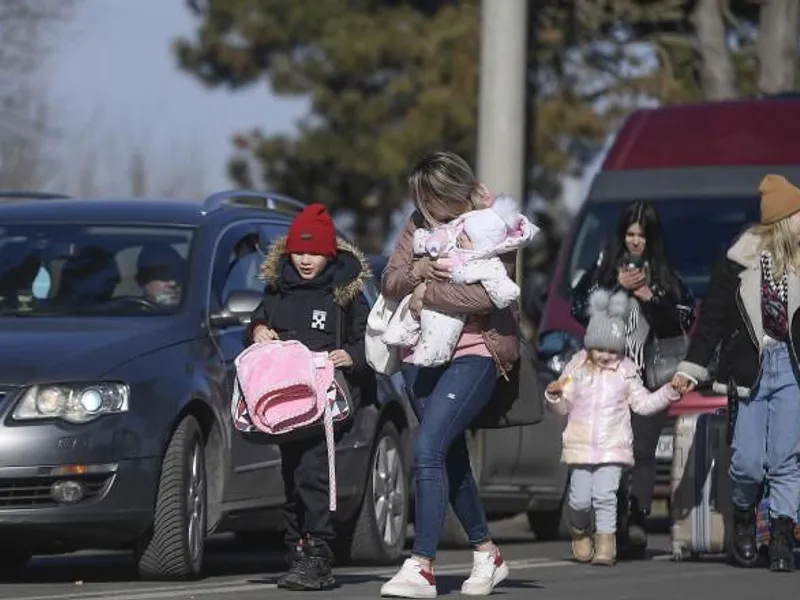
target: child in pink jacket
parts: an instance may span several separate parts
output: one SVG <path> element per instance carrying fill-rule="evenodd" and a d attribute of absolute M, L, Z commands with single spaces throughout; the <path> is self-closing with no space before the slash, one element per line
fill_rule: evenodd
<path fill-rule="evenodd" d="M 605 290 L 597 290 L 590 298 L 590 319 L 584 338 L 585 349 L 576 354 L 565 368 L 561 377 L 549 385 L 546 391 L 546 398 L 551 409 L 569 417 L 563 436 L 562 461 L 571 467 L 569 505 L 571 513 L 574 557 L 577 561 L 612 566 L 616 560 L 617 493 L 623 469 L 633 464 L 633 439 L 630 411 L 645 415 L 657 413 L 681 396 L 669 383 L 653 393 L 645 389 L 635 363 L 625 356 L 626 328 L 630 307 L 627 295 L 620 292 L 611 297 Z M 595 534 L 593 539 L 590 532 L 590 512 L 593 507 L 595 514 Z"/>

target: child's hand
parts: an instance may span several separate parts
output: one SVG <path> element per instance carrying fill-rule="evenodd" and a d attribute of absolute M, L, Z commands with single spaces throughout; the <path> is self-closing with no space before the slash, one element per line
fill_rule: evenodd
<path fill-rule="evenodd" d="M 551 395 L 556 396 L 560 396 L 563 392 L 565 386 L 565 382 L 559 379 L 550 383 L 547 387 L 547 392 Z"/>
<path fill-rule="evenodd" d="M 279 339 L 277 333 L 273 330 L 264 325 L 260 324 L 254 328 L 252 336 L 254 343 L 262 343 Z"/>
<path fill-rule="evenodd" d="M 353 365 L 353 361 L 351 356 L 344 350 L 338 349 L 329 353 L 329 358 L 336 368 L 340 368 L 349 367 Z"/>
<path fill-rule="evenodd" d="M 457 242 L 459 247 L 465 249 L 473 249 L 474 247 L 470 239 L 466 233 L 462 232 L 457 238 Z"/>

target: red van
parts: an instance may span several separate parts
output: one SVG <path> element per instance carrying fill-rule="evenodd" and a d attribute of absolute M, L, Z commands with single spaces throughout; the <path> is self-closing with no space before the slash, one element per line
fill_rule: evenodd
<path fill-rule="evenodd" d="M 570 316 L 571 289 L 598 256 L 615 227 L 623 208 L 633 200 L 651 200 L 658 209 L 671 262 L 700 302 L 704 296 L 715 263 L 719 255 L 747 225 L 759 220 L 758 184 L 764 175 L 774 171 L 800 183 L 800 98 L 679 105 L 636 112 L 625 122 L 592 184 L 584 204 L 560 250 L 539 328 L 538 353 L 546 368 L 556 376 L 580 345 L 582 327 Z M 672 454 L 674 417 L 685 412 L 713 411 L 726 405 L 726 400 L 707 389 L 687 395 L 671 409 L 672 418 L 659 441 L 656 498 L 668 498 Z M 554 493 L 566 485 L 566 469 L 553 467 L 552 492 L 530 514 L 532 526 L 552 518 L 556 509 Z"/>

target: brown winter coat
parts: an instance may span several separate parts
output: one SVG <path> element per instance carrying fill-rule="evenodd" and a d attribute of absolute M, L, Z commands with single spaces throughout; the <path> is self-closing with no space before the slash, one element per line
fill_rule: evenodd
<path fill-rule="evenodd" d="M 485 342 L 498 364 L 504 376 L 518 360 L 519 348 L 518 305 L 499 311 L 492 303 L 483 287 L 479 284 L 461 284 L 433 281 L 428 281 L 423 302 L 425 307 L 448 314 L 460 314 L 477 321 L 481 328 Z M 414 291 L 415 287 L 423 281 L 411 275 L 415 258 L 413 252 L 413 235 L 415 230 L 423 225 L 422 217 L 416 211 L 409 221 L 385 269 L 382 280 L 382 294 L 387 298 L 398 301 Z M 511 253 L 502 257 L 510 274 L 513 274 L 515 256 Z"/>

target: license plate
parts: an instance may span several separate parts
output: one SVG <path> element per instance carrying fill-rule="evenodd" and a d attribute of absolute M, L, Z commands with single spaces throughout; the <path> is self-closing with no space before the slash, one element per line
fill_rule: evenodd
<path fill-rule="evenodd" d="M 655 455 L 657 459 L 668 460 L 672 460 L 674 449 L 674 435 L 668 434 L 670 435 L 661 435 L 658 442 Z"/>

